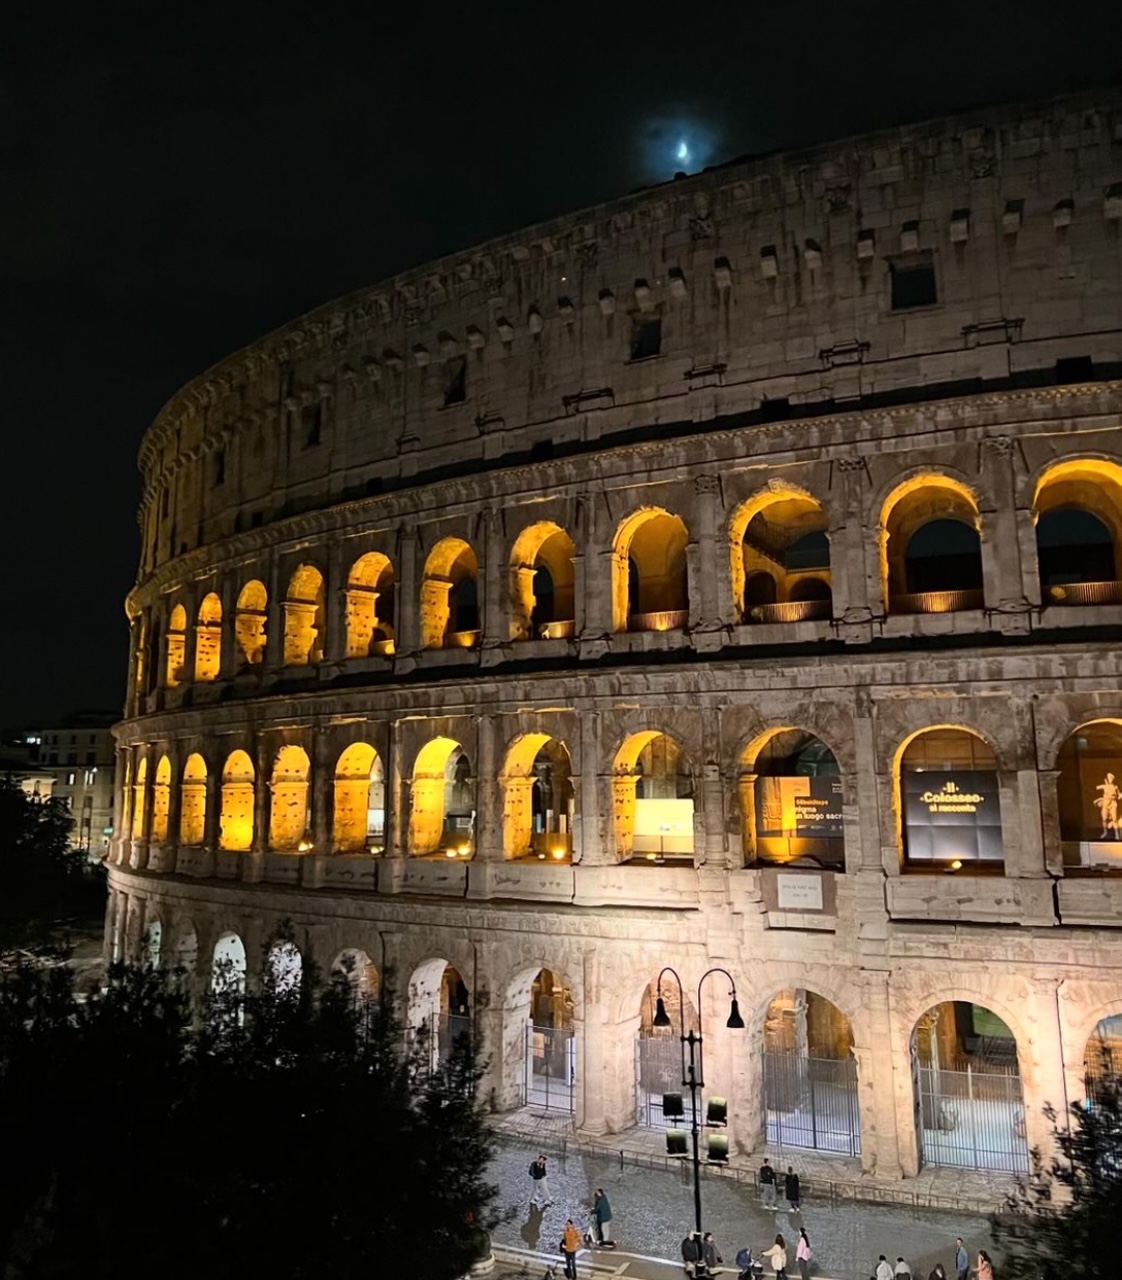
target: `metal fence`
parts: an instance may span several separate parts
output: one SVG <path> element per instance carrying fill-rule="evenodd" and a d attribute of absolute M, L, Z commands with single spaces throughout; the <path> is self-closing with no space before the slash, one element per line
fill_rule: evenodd
<path fill-rule="evenodd" d="M 446 1014 L 442 1015 L 431 1015 L 415 1026 L 407 1030 L 407 1047 L 414 1056 L 417 1071 L 423 1076 L 434 1073 L 448 1060 L 456 1040 L 463 1036 L 471 1036 L 471 1018 L 465 1014 Z"/>
<path fill-rule="evenodd" d="M 968 1065 L 962 1070 L 951 1070 L 917 1063 L 917 1118 L 924 1164 L 1027 1174 L 1029 1162 L 1021 1078 L 1015 1071 L 977 1071 Z"/>
<path fill-rule="evenodd" d="M 572 1030 L 537 1026 L 527 1023 L 525 1051 L 525 1105 L 572 1114 L 575 1110 L 576 1062 L 576 1042 Z"/>
<path fill-rule="evenodd" d="M 636 1042 L 636 1089 L 638 1126 L 648 1128 L 671 1128 L 689 1124 L 690 1097 L 682 1082 L 682 1046 L 679 1036 L 670 1037 L 658 1036 L 641 1036 Z M 663 1115 L 663 1095 L 668 1092 L 682 1094 L 686 1118 L 668 1119 Z M 699 1115 L 704 1119 L 703 1103 L 699 1096 Z"/>
<path fill-rule="evenodd" d="M 767 1117 L 767 1141 L 775 1146 L 817 1150 L 857 1157 L 861 1151 L 861 1132 L 855 1059 L 835 1060 L 813 1058 L 793 1052 L 770 1051 L 763 1054 L 765 1104 Z"/>

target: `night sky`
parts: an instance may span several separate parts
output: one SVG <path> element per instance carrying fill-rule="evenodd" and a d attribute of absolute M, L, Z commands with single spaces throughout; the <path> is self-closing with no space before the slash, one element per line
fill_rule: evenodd
<path fill-rule="evenodd" d="M 0 727 L 42 722 L 77 708 L 121 706 L 128 644 L 122 602 L 135 575 L 140 484 L 134 461 L 141 434 L 165 400 L 208 364 L 323 301 L 445 253 L 671 176 L 683 140 L 697 164 L 819 141 L 974 105 L 1108 83 L 1122 72 L 1122 5 L 1102 3 L 862 4 L 535 4 L 305 6 L 303 11 L 231 1 L 228 6 L 7 4 L 0 19 L 0 269 L 5 461 L 0 477 L 8 605 L 0 632 L 3 678 Z"/>

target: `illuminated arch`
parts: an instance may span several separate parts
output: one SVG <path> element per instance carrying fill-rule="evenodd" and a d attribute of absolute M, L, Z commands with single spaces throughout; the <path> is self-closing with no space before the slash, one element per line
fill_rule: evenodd
<path fill-rule="evenodd" d="M 406 1019 L 411 1039 L 423 1068 L 431 1070 L 447 1060 L 456 1041 L 463 1036 L 470 1035 L 472 1014 L 470 992 L 461 971 L 443 957 L 427 959 L 414 969 L 408 985 Z"/>
<path fill-rule="evenodd" d="M 612 577 L 613 625 L 616 632 L 681 629 L 687 625 L 689 614 L 689 587 L 686 549 L 689 537 L 684 520 L 663 509 L 651 507 L 634 512 L 620 523 L 613 544 Z"/>
<path fill-rule="evenodd" d="M 239 996 L 245 991 L 247 962 L 244 944 L 237 933 L 230 931 L 222 934 L 216 941 L 212 955 L 211 972 L 211 990 L 217 994 Z"/>
<path fill-rule="evenodd" d="M 433 548 L 426 561 L 421 588 L 421 642 L 426 648 L 473 647 L 479 642 L 478 562 L 474 551 L 465 540 L 454 537 L 441 539 Z"/>
<path fill-rule="evenodd" d="M 613 761 L 612 806 L 617 853 L 621 861 L 639 857 L 658 862 L 671 858 L 692 857 L 694 850 L 694 786 L 689 758 L 676 740 L 663 732 L 651 729 L 633 733 L 621 745 Z"/>
<path fill-rule="evenodd" d="M 351 567 L 346 592 L 346 653 L 348 658 L 363 658 L 376 654 L 393 653 L 395 585 L 392 564 L 387 556 L 379 552 L 369 552 L 360 557 Z"/>
<path fill-rule="evenodd" d="M 1057 803 L 1064 868 L 1091 868 L 1101 871 L 1122 869 L 1122 721 L 1100 717 L 1082 724 L 1065 739 L 1058 752 Z"/>
<path fill-rule="evenodd" d="M 142 841 L 146 837 L 147 803 L 147 786 L 148 764 L 147 757 L 142 754 L 137 765 L 134 787 L 134 799 L 132 809 L 132 823 L 131 832 L 133 840 Z"/>
<path fill-rule="evenodd" d="M 977 496 L 964 482 L 943 473 L 924 470 L 896 486 L 882 505 L 879 538 L 882 592 L 887 613 L 944 612 L 983 606 L 980 542 L 981 520 Z"/>
<path fill-rule="evenodd" d="M 325 632 L 325 604 L 323 575 L 315 565 L 300 564 L 290 579 L 284 605 L 284 662 L 286 666 L 303 666 L 319 663 L 323 659 Z"/>
<path fill-rule="evenodd" d="M 561 741 L 543 733 L 528 733 L 517 738 L 510 746 L 499 779 L 503 797 L 502 837 L 504 858 L 534 857 L 562 861 L 572 858 L 571 829 L 575 806 L 575 795 L 571 779 L 571 763 L 567 747 Z"/>
<path fill-rule="evenodd" d="M 957 724 L 930 725 L 907 736 L 895 751 L 893 767 L 898 843 L 903 863 L 921 868 L 948 867 L 957 871 L 1000 870 L 1004 860 L 998 782 L 998 764 L 992 745 L 977 730 Z"/>
<path fill-rule="evenodd" d="M 245 584 L 238 596 L 235 615 L 235 638 L 241 661 L 246 665 L 254 666 L 263 663 L 266 644 L 267 604 L 268 596 L 264 584 L 254 578 Z"/>
<path fill-rule="evenodd" d="M 575 574 L 573 561 L 577 551 L 572 539 L 565 530 L 553 522 L 541 521 L 524 528 L 514 543 L 510 564 L 510 593 L 513 606 L 510 623 L 510 638 L 514 640 L 569 638 L 573 633 Z"/>
<path fill-rule="evenodd" d="M 175 688 L 185 679 L 187 613 L 183 604 L 176 604 L 168 617 L 167 630 L 165 676 L 165 682 L 168 687 Z"/>
<path fill-rule="evenodd" d="M 1039 477 L 1033 498 L 1042 604 L 1077 604 L 1122 603 L 1122 585 L 1118 582 L 1122 555 L 1122 466 L 1115 462 L 1096 458 L 1074 458 L 1052 465 Z"/>
<path fill-rule="evenodd" d="M 170 802 L 171 766 L 169 759 L 165 754 L 158 762 L 154 780 L 152 802 L 152 823 L 151 838 L 153 843 L 160 845 L 167 843 Z"/>
<path fill-rule="evenodd" d="M 222 770 L 220 819 L 219 824 L 219 847 L 224 850 L 245 852 L 252 848 L 254 835 L 255 771 L 251 757 L 242 749 L 231 751 Z"/>
<path fill-rule="evenodd" d="M 124 761 L 124 766 L 120 798 L 120 830 L 122 837 L 129 838 L 133 837 L 132 822 L 132 765 L 131 756 L 126 754 Z"/>
<path fill-rule="evenodd" d="M 207 798 L 207 768 L 203 757 L 197 753 L 191 753 L 186 760 L 181 781 L 179 844 L 186 846 L 200 846 L 204 842 Z"/>
<path fill-rule="evenodd" d="M 747 862 L 817 866 L 839 871 L 845 871 L 843 795 L 840 765 L 833 750 L 818 735 L 801 727 L 783 726 L 768 729 L 745 748 L 741 756 L 738 782 L 745 856 Z"/>
<path fill-rule="evenodd" d="M 729 523 L 730 568 L 733 598 L 737 616 L 746 622 L 802 621 L 831 615 L 831 579 L 829 543 L 826 534 L 829 522 L 822 505 L 805 490 L 779 483 L 745 501 L 734 512 Z"/>
<path fill-rule="evenodd" d="M 426 743 L 416 755 L 410 790 L 409 850 L 412 854 L 420 856 L 444 853 L 449 856 L 467 857 L 472 854 L 474 831 L 474 780 L 471 776 L 470 763 L 461 745 L 451 738 L 437 737 Z"/>
<path fill-rule="evenodd" d="M 222 634 L 222 606 L 220 598 L 216 593 L 210 592 L 202 600 L 197 614 L 194 679 L 198 682 L 208 682 L 217 679 L 220 673 Z"/>
<path fill-rule="evenodd" d="M 300 989 L 303 973 L 303 958 L 299 949 L 292 940 L 280 939 L 270 946 L 265 958 L 264 975 L 265 988 L 280 996 L 293 995 Z"/>
<path fill-rule="evenodd" d="M 357 948 L 346 948 L 339 953 L 332 962 L 330 974 L 332 980 L 347 982 L 357 1002 L 377 999 L 380 993 L 381 985 L 378 969 L 364 950 Z"/>
<path fill-rule="evenodd" d="M 335 769 L 333 823 L 334 848 L 343 853 L 364 852 L 368 849 L 382 849 L 384 829 L 385 797 L 384 773 L 380 758 L 372 746 L 363 742 L 356 742 L 347 747 L 340 756 Z"/>
<path fill-rule="evenodd" d="M 290 744 L 282 747 L 276 758 L 271 781 L 270 830 L 270 848 L 280 851 L 307 851 L 308 793 L 310 762 L 307 753 L 302 747 Z"/>

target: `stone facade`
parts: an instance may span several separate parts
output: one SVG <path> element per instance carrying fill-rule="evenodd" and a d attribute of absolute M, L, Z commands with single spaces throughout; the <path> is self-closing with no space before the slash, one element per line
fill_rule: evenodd
<path fill-rule="evenodd" d="M 652 980 L 671 963 L 692 986 L 714 964 L 733 975 L 749 1034 L 719 1031 L 724 990 L 705 987 L 707 1083 L 729 1096 L 733 1144 L 748 1152 L 764 1141 L 764 1025 L 777 992 L 813 993 L 848 1019 L 856 1068 L 862 1164 L 882 1177 L 911 1176 L 925 1158 L 913 1067 L 918 1022 L 942 1001 L 984 1006 L 1014 1034 L 1028 1143 L 1047 1140 L 1040 1105 L 1081 1095 L 1088 1037 L 1122 1006 L 1122 879 L 1112 875 L 1109 842 L 1072 833 L 1062 798 L 1073 744 L 1122 724 L 1118 650 L 1122 611 L 1122 96 L 1115 93 L 977 113 L 788 155 L 742 161 L 492 242 L 327 306 L 213 368 L 170 401 L 142 443 L 141 575 L 128 600 L 132 645 L 126 717 L 120 727 L 108 947 L 186 961 L 205 984 L 216 945 L 236 934 L 253 982 L 274 928 L 291 920 L 301 952 L 330 969 L 342 954 L 359 958 L 363 979 L 395 973 L 413 1023 L 464 1007 L 446 981 L 454 970 L 492 1053 L 492 1100 L 502 1110 L 527 1100 L 527 1022 L 543 999 L 575 1045 L 574 1118 L 587 1132 L 619 1131 L 636 1123 L 636 1047 Z M 993 782 L 997 847 L 954 859 L 921 856 L 906 813 L 905 777 L 947 764 Z M 841 815 L 829 839 L 772 838 L 763 797 L 815 769 L 791 765 L 796 748 L 840 780 Z"/>

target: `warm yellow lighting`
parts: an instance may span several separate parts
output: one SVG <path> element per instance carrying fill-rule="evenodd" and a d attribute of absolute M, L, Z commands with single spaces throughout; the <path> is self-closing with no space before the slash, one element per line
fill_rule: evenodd
<path fill-rule="evenodd" d="M 561 860 L 565 858 L 567 851 L 564 847 L 554 847 L 551 852 L 554 859 Z"/>
<path fill-rule="evenodd" d="M 459 847 L 458 852 L 460 856 L 468 856 L 470 853 L 470 845 L 464 844 Z"/>
<path fill-rule="evenodd" d="M 445 849 L 446 857 L 454 859 L 457 855 L 456 850 L 451 848 Z"/>
<path fill-rule="evenodd" d="M 297 847 L 299 852 L 308 852 L 313 849 L 313 845 L 311 841 L 305 839 L 300 841 Z"/>
<path fill-rule="evenodd" d="M 395 641 L 392 639 L 387 639 L 383 644 L 382 651 L 384 656 L 393 656 L 395 653 Z"/>
<path fill-rule="evenodd" d="M 954 871 L 958 871 L 962 867 L 962 863 L 960 859 L 954 859 L 950 864 L 950 870 Z"/>

